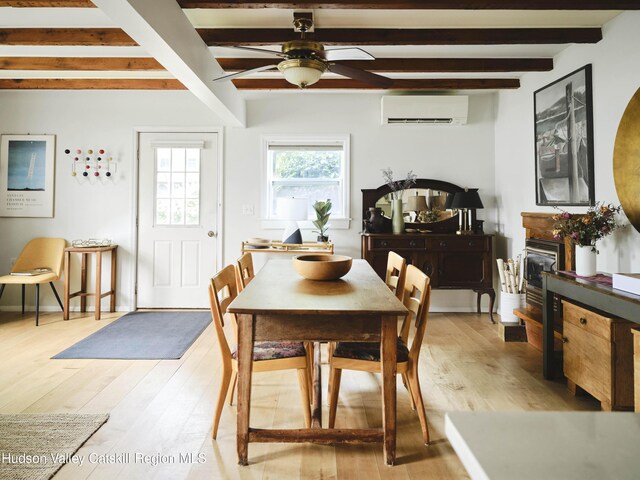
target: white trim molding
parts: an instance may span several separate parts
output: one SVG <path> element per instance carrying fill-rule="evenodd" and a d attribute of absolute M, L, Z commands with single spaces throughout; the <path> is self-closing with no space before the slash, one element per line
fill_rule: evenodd
<path fill-rule="evenodd" d="M 343 171 L 341 180 L 343 211 L 337 214 L 333 211 L 330 220 L 331 228 L 335 230 L 349 229 L 351 218 L 349 217 L 351 196 L 350 172 L 351 168 L 350 155 L 350 134 L 323 135 L 313 134 L 282 134 L 278 135 L 262 135 L 261 140 L 261 229 L 283 229 L 287 221 L 271 217 L 269 206 L 271 202 L 269 164 L 268 152 L 271 145 L 285 146 L 290 145 L 294 146 L 315 145 L 341 146 L 344 153 Z M 310 220 L 297 222 L 302 230 L 311 230 L 315 228 Z"/>

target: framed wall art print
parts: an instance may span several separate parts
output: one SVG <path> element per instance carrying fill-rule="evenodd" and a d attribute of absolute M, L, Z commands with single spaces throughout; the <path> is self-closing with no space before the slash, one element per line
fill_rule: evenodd
<path fill-rule="evenodd" d="M 591 75 L 591 65 L 587 65 L 534 92 L 536 204 L 546 206 L 558 205 L 571 206 L 585 206 L 594 205 L 595 199 L 594 172 L 593 119 Z"/>
<path fill-rule="evenodd" d="M 1 135 L 0 140 L 0 217 L 54 217 L 54 189 L 55 135 Z"/>

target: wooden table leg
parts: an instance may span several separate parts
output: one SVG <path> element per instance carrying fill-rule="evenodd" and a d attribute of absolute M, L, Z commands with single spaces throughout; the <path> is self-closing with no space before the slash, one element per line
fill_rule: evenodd
<path fill-rule="evenodd" d="M 110 312 L 115 312 L 116 302 L 116 280 L 117 258 L 117 248 L 114 248 L 111 252 L 111 287 L 110 308 Z"/>
<path fill-rule="evenodd" d="M 314 345 L 313 379 L 312 400 L 312 406 L 311 411 L 312 417 L 311 428 L 319 429 L 322 428 L 322 398 L 321 385 L 321 347 L 320 342 L 315 342 Z"/>
<path fill-rule="evenodd" d="M 237 452 L 239 465 L 248 465 L 248 450 L 249 434 L 251 387 L 251 382 L 253 359 L 254 328 L 255 316 L 251 315 L 238 315 L 238 354 L 237 403 Z"/>
<path fill-rule="evenodd" d="M 64 290 L 63 313 L 63 320 L 69 320 L 70 286 L 70 258 L 71 252 L 64 252 Z"/>
<path fill-rule="evenodd" d="M 397 357 L 397 317 L 382 317 L 382 332 L 381 351 L 383 386 L 383 418 L 384 440 L 384 457 L 386 465 L 393 465 L 395 461 L 396 449 L 396 387 Z"/>
<path fill-rule="evenodd" d="M 543 375 L 545 379 L 553 379 L 555 375 L 554 354 L 554 294 L 547 289 L 547 276 L 542 274 L 542 290 L 543 306 L 542 311 L 543 333 L 542 339 L 543 361 Z"/>
<path fill-rule="evenodd" d="M 101 287 L 102 265 L 102 252 L 98 251 L 96 254 L 96 263 L 95 267 L 96 271 L 95 286 L 95 320 L 100 320 L 101 316 Z"/>
<path fill-rule="evenodd" d="M 83 252 L 81 255 L 81 282 L 80 293 L 87 293 L 87 257 L 88 253 Z M 81 312 L 86 312 L 86 296 L 82 295 L 80 300 L 81 304 Z"/>

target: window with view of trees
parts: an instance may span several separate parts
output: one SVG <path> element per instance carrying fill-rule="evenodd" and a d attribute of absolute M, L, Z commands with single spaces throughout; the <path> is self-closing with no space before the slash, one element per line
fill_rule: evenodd
<path fill-rule="evenodd" d="M 330 199 L 332 203 L 331 218 L 347 218 L 346 204 L 348 181 L 348 167 L 347 142 L 343 140 L 333 141 L 298 141 L 267 141 L 268 218 L 278 219 L 279 215 L 278 209 L 279 199 L 288 197 L 307 198 L 310 218 L 313 213 L 312 205 L 317 201 Z"/>

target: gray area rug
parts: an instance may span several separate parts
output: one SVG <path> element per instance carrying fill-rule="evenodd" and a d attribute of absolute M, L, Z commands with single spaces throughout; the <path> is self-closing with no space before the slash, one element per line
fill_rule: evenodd
<path fill-rule="evenodd" d="M 212 321 L 210 311 L 200 311 L 192 312 L 176 311 L 166 312 L 132 312 L 127 314 L 60 353 L 51 358 L 59 359 L 179 359 L 202 333 Z"/>
<path fill-rule="evenodd" d="M 64 464 L 74 460 L 73 454 L 109 419 L 109 414 L 1 414 L 0 419 L 0 480 L 46 480 L 52 478 Z"/>

